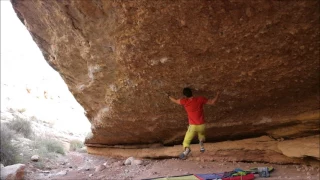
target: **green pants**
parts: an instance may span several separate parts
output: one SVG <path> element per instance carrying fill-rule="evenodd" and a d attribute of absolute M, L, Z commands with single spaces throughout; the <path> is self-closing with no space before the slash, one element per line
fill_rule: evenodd
<path fill-rule="evenodd" d="M 183 148 L 189 147 L 192 140 L 197 133 L 199 141 L 205 141 L 205 124 L 200 124 L 202 125 L 189 125 L 188 129 L 185 135 L 183 143 Z"/>

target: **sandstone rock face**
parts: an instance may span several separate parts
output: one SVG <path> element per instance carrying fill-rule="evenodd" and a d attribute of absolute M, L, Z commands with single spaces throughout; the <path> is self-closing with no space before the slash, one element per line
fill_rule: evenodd
<path fill-rule="evenodd" d="M 299 138 L 292 140 L 284 141 L 278 144 L 278 148 L 283 152 L 283 154 L 289 157 L 295 157 L 302 158 L 307 156 L 316 158 L 316 159 L 320 160 L 320 154 L 319 149 L 320 151 L 320 143 L 319 145 L 320 138 L 318 134 L 317 136 L 313 136 L 309 137 Z"/>
<path fill-rule="evenodd" d="M 187 117 L 182 107 L 171 103 L 161 92 L 169 92 L 176 97 L 181 97 L 182 88 L 188 86 L 194 89 L 194 94 L 212 98 L 218 90 L 224 90 L 217 105 L 205 107 L 205 113 L 207 125 L 207 141 L 211 142 L 269 135 L 277 139 L 292 139 L 319 134 L 319 15 L 319 1 L 313 0 L 289 1 L 235 1 L 231 0 L 205 1 L 171 0 L 157 1 L 144 0 L 132 1 L 38 1 L 31 0 L 25 1 L 11 0 L 17 15 L 25 25 L 42 51 L 47 62 L 58 71 L 79 103 L 84 107 L 87 116 L 92 125 L 93 136 L 86 140 L 87 146 L 116 145 L 142 145 L 156 143 L 167 145 L 181 144 L 187 125 Z"/>
<path fill-rule="evenodd" d="M 214 143 L 205 143 L 206 153 L 200 153 L 200 147 L 196 144 L 191 145 L 192 153 L 188 158 L 189 160 L 208 161 L 229 161 L 266 162 L 281 164 L 308 164 L 316 166 L 319 166 L 319 162 L 315 159 L 301 159 L 302 156 L 307 156 L 312 157 L 315 155 L 309 154 L 310 150 L 304 149 L 302 148 L 299 152 L 301 156 L 287 156 L 292 151 L 289 149 L 279 148 L 285 143 L 291 143 L 284 141 L 280 142 L 266 136 L 262 136 L 257 138 L 251 138 L 243 140 L 229 141 Z M 111 147 L 107 148 L 88 147 L 88 152 L 101 155 L 119 157 L 119 156 L 126 157 L 132 155 L 137 158 L 171 158 L 176 157 L 182 151 L 182 147 L 177 145 L 177 146 L 157 148 L 136 148 L 124 149 Z M 314 144 L 318 142 L 313 138 L 309 138 L 309 144 Z"/>

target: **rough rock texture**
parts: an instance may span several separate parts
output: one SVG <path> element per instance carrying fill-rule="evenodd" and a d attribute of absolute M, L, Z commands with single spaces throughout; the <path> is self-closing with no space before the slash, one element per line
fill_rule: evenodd
<path fill-rule="evenodd" d="M 313 159 L 308 159 L 296 158 L 299 156 L 294 156 L 294 158 L 287 157 L 286 155 L 291 153 L 290 146 L 291 146 L 290 142 L 282 141 L 277 141 L 269 137 L 265 136 L 261 136 L 261 137 L 235 141 L 227 141 L 215 143 L 205 143 L 206 153 L 200 153 L 199 149 L 200 149 L 199 145 L 191 145 L 192 153 L 188 159 L 192 160 L 205 161 L 229 161 L 233 162 L 236 161 L 259 162 L 268 162 L 282 164 L 301 164 L 301 163 L 313 165 L 319 164 L 317 160 Z M 128 149 L 116 148 L 112 147 L 108 148 L 88 147 L 88 152 L 90 153 L 102 155 L 106 156 L 123 157 L 127 157 L 131 155 L 138 158 L 168 158 L 177 157 L 177 154 L 181 153 L 182 149 L 181 146 L 171 146 L 173 147 L 150 148 L 132 148 Z M 311 140 L 310 144 L 314 143 L 314 144 L 318 141 Z M 319 144 L 317 147 L 312 147 L 319 149 Z M 280 149 L 280 145 L 282 148 Z"/>
<path fill-rule="evenodd" d="M 23 164 L 13 164 L 15 165 L 6 166 L 2 168 L 1 169 L 1 180 L 19 180 L 24 179 L 25 171 L 25 165 Z"/>
<path fill-rule="evenodd" d="M 144 145 L 155 143 L 167 145 L 180 144 L 187 126 L 187 117 L 182 107 L 172 104 L 161 92 L 170 92 L 178 98 L 183 87 L 189 86 L 195 90 L 194 94 L 209 97 L 213 97 L 217 90 L 224 90 L 217 107 L 205 107 L 207 126 L 207 142 L 241 139 L 268 135 L 278 139 L 293 139 L 319 134 L 319 0 L 279 1 L 264 0 L 258 1 L 249 1 L 219 0 L 215 1 L 203 0 L 192 1 L 186 0 L 173 1 L 169 0 L 157 1 L 144 0 L 130 1 L 103 1 L 99 0 L 89 1 L 83 0 L 71 1 L 11 0 L 17 15 L 25 25 L 42 51 L 47 62 L 58 71 L 79 103 L 84 107 L 87 116 L 92 125 L 93 136 L 86 140 L 87 146 L 116 145 Z"/>
<path fill-rule="evenodd" d="M 293 140 L 284 141 L 280 143 L 278 143 L 278 149 L 280 149 L 284 155 L 288 156 L 289 157 L 295 157 L 302 158 L 307 156 L 312 157 L 314 157 L 320 160 L 320 143 L 319 145 L 320 138 L 318 134 L 317 136 L 315 136 L 300 138 Z"/>

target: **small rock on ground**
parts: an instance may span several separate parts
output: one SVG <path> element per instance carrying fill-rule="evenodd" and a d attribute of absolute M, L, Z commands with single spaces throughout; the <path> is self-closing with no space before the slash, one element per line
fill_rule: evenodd
<path fill-rule="evenodd" d="M 114 163 L 113 166 L 118 167 L 119 167 L 124 165 L 122 161 L 118 161 Z"/>
<path fill-rule="evenodd" d="M 67 174 L 67 171 L 62 171 L 60 172 L 59 172 L 55 175 L 59 175 L 63 176 Z"/>
<path fill-rule="evenodd" d="M 130 157 L 126 159 L 124 163 L 126 165 L 131 165 L 135 159 L 132 157 Z"/>
<path fill-rule="evenodd" d="M 105 168 L 106 170 L 106 166 L 104 165 L 99 165 L 95 167 L 95 172 L 99 172 L 104 170 Z"/>
<path fill-rule="evenodd" d="M 143 163 L 143 161 L 141 160 L 135 159 L 137 160 L 132 160 L 134 161 L 130 164 L 137 165 L 142 165 Z"/>
<path fill-rule="evenodd" d="M 39 159 L 39 155 L 33 155 L 31 158 L 31 160 L 37 162 Z"/>

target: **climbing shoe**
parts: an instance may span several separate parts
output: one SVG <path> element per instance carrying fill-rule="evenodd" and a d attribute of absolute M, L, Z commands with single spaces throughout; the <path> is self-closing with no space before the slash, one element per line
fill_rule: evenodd
<path fill-rule="evenodd" d="M 190 154 L 191 150 L 192 149 L 186 148 L 184 152 L 182 152 L 179 156 L 180 159 L 186 159 L 189 154 Z"/>
<path fill-rule="evenodd" d="M 201 153 L 205 152 L 204 144 L 201 140 L 199 144 L 200 144 L 200 151 Z"/>
<path fill-rule="evenodd" d="M 204 153 L 205 152 L 205 148 L 203 147 L 201 147 L 200 150 L 201 153 Z"/>

